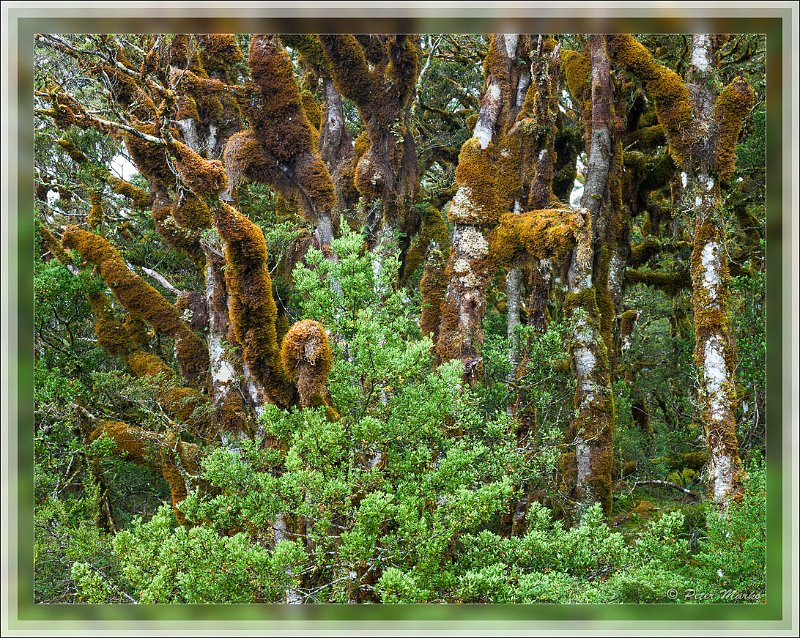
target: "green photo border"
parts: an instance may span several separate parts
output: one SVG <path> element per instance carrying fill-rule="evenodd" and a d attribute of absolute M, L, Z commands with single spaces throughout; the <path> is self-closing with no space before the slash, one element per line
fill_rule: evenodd
<path fill-rule="evenodd" d="M 794 87 L 790 75 L 797 17 L 796 3 L 705 7 L 635 3 L 626 7 L 582 4 L 556 6 L 522 3 L 477 7 L 464 2 L 418 8 L 374 3 L 352 9 L 330 3 L 317 8 L 298 2 L 253 7 L 188 5 L 170 10 L 153 3 L 136 9 L 99 3 L 79 9 L 56 5 L 51 8 L 7 6 L 4 109 L 8 115 L 4 168 L 4 294 L 5 299 L 3 357 L 5 377 L 3 442 L 4 456 L 4 624 L 11 631 L 138 631 L 175 633 L 203 630 L 247 632 L 328 631 L 445 631 L 668 630 L 676 632 L 713 630 L 784 631 L 796 626 L 796 573 L 797 505 L 790 500 L 797 475 L 796 432 L 790 432 L 791 419 L 796 422 L 789 383 L 793 369 L 790 347 L 798 322 L 791 312 L 792 258 L 790 215 L 796 210 L 797 175 L 788 173 L 794 151 L 790 137 Z M 43 32 L 350 32 L 483 33 L 512 31 L 525 33 L 660 32 L 764 33 L 767 37 L 767 307 L 767 584 L 765 605 L 326 605 L 295 607 L 279 605 L 33 605 L 33 205 L 33 34 Z"/>

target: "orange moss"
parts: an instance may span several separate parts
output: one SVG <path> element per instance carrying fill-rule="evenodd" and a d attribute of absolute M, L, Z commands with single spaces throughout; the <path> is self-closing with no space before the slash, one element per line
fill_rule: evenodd
<path fill-rule="evenodd" d="M 311 126 L 318 131 L 320 130 L 323 122 L 323 115 L 319 104 L 311 91 L 307 90 L 300 91 L 300 96 L 304 112 Z"/>
<path fill-rule="evenodd" d="M 167 162 L 167 157 L 165 148 L 142 139 L 131 134 L 124 134 L 125 144 L 131 157 L 139 172 L 153 182 L 167 186 L 174 182 L 174 175 Z M 143 133 L 155 136 L 159 134 L 158 127 L 154 124 L 139 124 L 136 129 Z"/>
<path fill-rule="evenodd" d="M 123 324 L 116 319 L 110 302 L 104 293 L 93 293 L 89 298 L 90 305 L 95 316 L 94 328 L 98 344 L 113 356 L 125 356 L 135 348 Z"/>
<path fill-rule="evenodd" d="M 146 377 L 155 376 L 161 374 L 167 378 L 171 378 L 175 375 L 172 370 L 161 358 L 156 355 L 142 351 L 134 351 L 127 359 L 127 365 L 134 376 L 139 377 Z"/>
<path fill-rule="evenodd" d="M 127 334 L 130 343 L 137 348 L 144 348 L 149 342 L 150 336 L 147 329 L 147 324 L 139 317 L 129 313 L 123 320 L 123 326 Z"/>
<path fill-rule="evenodd" d="M 717 176 L 724 181 L 728 181 L 734 173 L 736 160 L 735 149 L 745 118 L 753 107 L 754 101 L 754 91 L 743 78 L 737 78 L 722 90 L 715 103 L 714 122 L 716 129 L 714 140 L 715 150 L 715 167 Z"/>
<path fill-rule="evenodd" d="M 355 141 L 354 146 L 354 159 L 357 161 L 362 157 L 369 147 L 369 139 L 367 135 L 366 131 L 362 131 L 358 136 Z"/>
<path fill-rule="evenodd" d="M 111 438 L 116 444 L 115 454 L 126 455 L 128 459 L 138 464 L 156 469 L 160 469 L 162 462 L 162 444 L 158 434 L 134 427 L 118 421 L 104 420 L 99 422 L 98 427 L 90 433 L 89 440 L 94 441 L 105 435 Z"/>
<path fill-rule="evenodd" d="M 175 419 L 185 425 L 190 433 L 196 436 L 208 438 L 213 421 L 211 415 L 203 408 L 207 403 L 206 397 L 196 389 L 178 386 L 157 391 L 156 400 L 170 418 Z M 126 358 L 128 368 L 133 375 L 139 378 L 153 377 L 161 375 L 167 380 L 172 380 L 175 376 L 173 370 L 158 356 L 140 350 L 136 350 Z"/>
<path fill-rule="evenodd" d="M 577 231 L 582 225 L 583 218 L 568 209 L 546 209 L 519 214 L 507 213 L 501 216 L 499 223 L 490 237 L 490 253 L 497 266 L 509 267 L 516 257 L 526 253 L 539 259 L 562 259 L 575 244 Z"/>
<path fill-rule="evenodd" d="M 327 335 L 323 326 L 318 322 L 311 320 L 303 320 L 293 324 L 284 337 L 281 348 L 281 360 L 289 378 L 296 384 L 300 398 L 300 405 L 304 407 L 311 405 L 313 397 L 318 396 L 325 400 L 327 393 L 325 386 L 332 364 L 332 355 Z"/>
<path fill-rule="evenodd" d="M 204 254 L 199 242 L 199 233 L 190 229 L 182 228 L 172 215 L 172 203 L 166 198 L 165 193 L 156 196 L 152 209 L 152 214 L 156 229 L 169 246 L 181 250 L 191 257 L 197 263 L 201 265 L 204 261 Z"/>
<path fill-rule="evenodd" d="M 161 471 L 169 486 L 177 520 L 182 525 L 185 521 L 185 517 L 177 508 L 178 504 L 184 500 L 188 494 L 184 473 L 193 478 L 201 474 L 200 460 L 202 455 L 199 447 L 193 444 L 182 442 L 171 434 L 162 435 L 116 421 L 99 421 L 99 425 L 88 437 L 93 441 L 105 435 L 111 438 L 116 444 L 116 454 L 123 455 L 130 461 Z"/>
<path fill-rule="evenodd" d="M 200 116 L 196 101 L 189 95 L 178 95 L 176 102 L 177 107 L 175 117 L 178 121 L 187 119 L 200 120 Z"/>
<path fill-rule="evenodd" d="M 37 222 L 36 227 L 42 239 L 43 243 L 54 257 L 60 261 L 63 265 L 72 264 L 72 259 L 64 250 L 60 242 L 45 225 L 40 222 Z"/>
<path fill-rule="evenodd" d="M 325 164 L 317 154 L 306 154 L 296 160 L 296 177 L 301 196 L 301 200 L 304 204 L 301 208 L 305 214 L 305 218 L 310 221 L 315 221 L 319 212 L 331 211 L 336 206 L 336 195 L 333 180 Z"/>
<path fill-rule="evenodd" d="M 105 64 L 92 70 L 93 75 L 102 75 L 110 84 L 115 101 L 122 106 L 139 121 L 149 121 L 155 114 L 157 109 L 153 100 L 135 79 L 110 64 Z"/>
<path fill-rule="evenodd" d="M 267 267 L 267 250 L 263 234 L 260 228 L 232 207 L 221 201 L 213 213 L 215 226 L 226 243 L 226 283 L 231 296 L 230 303 L 230 318 L 236 339 L 243 349 L 244 360 L 253 375 L 263 386 L 272 400 L 283 408 L 294 404 L 294 390 L 281 364 L 277 342 L 276 323 L 276 307 L 272 292 L 272 284 Z"/>
<path fill-rule="evenodd" d="M 127 197 L 131 199 L 133 204 L 138 208 L 145 209 L 149 208 L 151 204 L 151 195 L 147 192 L 122 179 L 116 177 L 112 175 L 109 180 L 109 184 L 114 192 Z"/>
<path fill-rule="evenodd" d="M 359 108 L 371 109 L 370 104 L 377 93 L 375 83 L 369 69 L 364 51 L 355 36 L 348 34 L 327 34 L 318 36 L 333 73 L 333 79 L 337 89 L 341 94 L 355 102 Z"/>
<path fill-rule="evenodd" d="M 180 319 L 177 309 L 164 298 L 158 291 L 129 269 L 114 247 L 103 238 L 70 225 L 65 232 L 62 241 L 65 247 L 76 249 L 84 259 L 93 263 L 97 266 L 101 276 L 119 301 L 127 310 L 144 318 L 159 332 L 174 337 L 176 341 L 176 353 L 183 372 L 189 379 L 195 379 L 208 368 L 208 353 L 201 338 L 191 331 L 189 327 Z"/>
<path fill-rule="evenodd" d="M 203 158 L 183 143 L 176 141 L 170 145 L 176 156 L 175 164 L 182 182 L 191 190 L 200 197 L 214 196 L 224 191 L 227 185 L 227 177 L 222 163 L 218 160 L 207 160 Z"/>
<path fill-rule="evenodd" d="M 288 162 L 302 152 L 313 152 L 316 146 L 313 134 L 313 129 L 305 113 L 297 84 L 294 78 L 291 61 L 286 51 L 279 46 L 274 36 L 255 36 L 252 43 L 249 61 L 254 81 L 260 91 L 262 99 L 259 109 L 252 109 L 249 114 L 253 127 L 258 133 L 258 139 L 278 161 Z"/>
<path fill-rule="evenodd" d="M 65 247 L 77 250 L 85 260 L 93 263 L 97 266 L 101 276 L 119 301 L 131 312 L 137 312 L 159 331 L 169 335 L 175 335 L 180 329 L 181 323 L 175 308 L 151 286 L 130 270 L 113 246 L 103 238 L 74 226 L 70 226 L 65 230 L 62 242 Z"/>
<path fill-rule="evenodd" d="M 179 197 L 172 208 L 172 214 L 175 219 L 182 227 L 191 229 L 206 228 L 211 224 L 211 214 L 209 209 L 203 200 L 190 193 Z"/>

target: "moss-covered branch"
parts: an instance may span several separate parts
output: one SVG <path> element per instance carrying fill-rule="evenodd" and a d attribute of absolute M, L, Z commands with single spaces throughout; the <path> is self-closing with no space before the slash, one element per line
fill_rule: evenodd
<path fill-rule="evenodd" d="M 230 317 L 236 338 L 243 350 L 244 361 L 253 375 L 263 387 L 270 400 L 284 408 L 296 404 L 296 391 L 281 363 L 275 323 L 277 311 L 273 295 L 272 284 L 267 267 L 267 249 L 262 230 L 238 211 L 224 202 L 219 202 L 214 212 L 214 225 L 226 243 L 226 282 L 230 297 Z"/>
<path fill-rule="evenodd" d="M 181 319 L 175 306 L 166 300 L 158 291 L 129 269 L 115 248 L 104 238 L 71 225 L 65 231 L 62 240 L 64 246 L 78 251 L 83 259 L 96 265 L 100 274 L 114 295 L 127 310 L 143 318 L 158 331 L 175 339 L 176 354 L 182 373 L 187 379 L 197 381 L 208 369 L 208 354 L 204 341 Z"/>

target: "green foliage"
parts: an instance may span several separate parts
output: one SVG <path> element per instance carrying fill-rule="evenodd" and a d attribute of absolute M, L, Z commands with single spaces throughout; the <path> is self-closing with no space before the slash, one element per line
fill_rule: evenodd
<path fill-rule="evenodd" d="M 707 595 L 706 602 L 745 602 L 756 603 L 763 602 L 765 598 L 766 565 L 766 472 L 763 459 L 754 459 L 748 469 L 749 477 L 745 484 L 746 488 L 741 503 L 731 503 L 727 512 L 721 516 L 717 511 L 709 511 L 707 536 L 700 541 L 700 552 L 696 555 L 697 564 L 697 590 Z"/>

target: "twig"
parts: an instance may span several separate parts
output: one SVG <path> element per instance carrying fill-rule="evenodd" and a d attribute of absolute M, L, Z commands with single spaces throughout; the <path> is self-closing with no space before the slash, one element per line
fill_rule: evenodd
<path fill-rule="evenodd" d="M 177 296 L 182 292 L 170 283 L 165 277 L 155 270 L 145 267 L 141 267 L 142 271 L 155 280 L 171 293 Z M 130 270 L 134 270 L 130 264 L 127 264 Z"/>
<path fill-rule="evenodd" d="M 640 486 L 648 486 L 646 485 L 668 487 L 677 490 L 686 494 L 697 500 L 701 500 L 701 496 L 698 493 L 683 487 L 673 482 L 662 480 L 645 480 L 643 481 L 637 481 L 632 485 L 631 491 Z"/>

